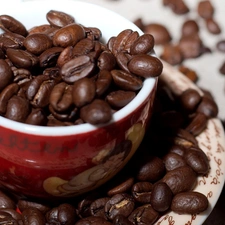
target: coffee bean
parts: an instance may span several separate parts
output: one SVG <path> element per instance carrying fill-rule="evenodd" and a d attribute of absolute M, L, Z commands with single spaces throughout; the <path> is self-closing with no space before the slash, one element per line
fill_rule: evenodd
<path fill-rule="evenodd" d="M 141 225 L 151 225 L 155 223 L 159 216 L 159 213 L 153 209 L 151 205 L 149 204 L 145 204 L 145 205 L 138 207 L 130 214 L 128 218 L 133 224 Z"/>
<path fill-rule="evenodd" d="M 191 167 L 187 166 L 183 166 L 170 171 L 166 173 L 164 177 L 163 176 L 162 181 L 166 183 L 172 191 L 174 195 L 181 192 L 188 191 L 192 190 L 196 183 L 197 176 L 195 172 L 193 171 Z"/>
<path fill-rule="evenodd" d="M 48 21 L 50 24 L 50 25 L 58 27 L 63 27 L 70 24 L 75 22 L 75 19 L 70 15 L 66 13 L 61 11 L 51 10 L 46 14 L 46 17 Z"/>
<path fill-rule="evenodd" d="M 200 29 L 199 26 L 195 20 L 191 19 L 187 20 L 182 24 L 181 33 L 182 31 L 182 36 L 188 36 L 198 33 Z"/>
<path fill-rule="evenodd" d="M 208 206 L 208 200 L 206 196 L 199 192 L 181 192 L 183 193 L 176 194 L 173 198 L 171 206 L 171 209 L 175 212 L 181 214 L 187 214 L 200 213 L 206 210 Z"/>
<path fill-rule="evenodd" d="M 158 45 L 163 45 L 169 43 L 171 41 L 172 37 L 169 31 L 164 25 L 157 23 L 150 23 L 144 26 L 144 33 L 149 34 L 151 34 L 154 38 L 155 44 Z"/>
<path fill-rule="evenodd" d="M 113 221 L 113 225 L 133 225 L 133 223 L 128 220 L 128 218 L 122 215 L 118 214 L 118 215 L 114 217 Z"/>
<path fill-rule="evenodd" d="M 152 190 L 150 202 L 152 207 L 157 211 L 159 212 L 163 212 L 169 209 L 172 201 L 173 195 L 172 191 L 171 190 L 167 184 L 163 182 L 159 182 L 154 185 Z"/>
<path fill-rule="evenodd" d="M 109 105 L 104 100 L 96 99 L 94 101 L 89 104 L 82 107 L 80 111 L 80 116 L 84 121 L 94 125 L 95 124 L 106 123 L 110 121 L 112 116 L 111 113 L 111 109 Z"/>
<path fill-rule="evenodd" d="M 6 86 L 12 82 L 13 78 L 13 73 L 9 65 L 2 59 L 0 59 L 0 91 L 2 91 Z"/>
<path fill-rule="evenodd" d="M 143 204 L 146 203 L 150 203 L 150 202 L 152 191 L 153 186 L 152 183 L 148 182 L 144 182 L 145 181 L 141 182 L 138 182 L 133 185 L 131 191 L 132 189 L 132 196 L 134 197 L 135 201 L 139 202 Z"/>
<path fill-rule="evenodd" d="M 91 214 L 92 216 L 96 216 L 101 217 L 106 219 L 105 212 L 105 207 L 106 203 L 111 199 L 107 197 L 103 197 L 105 198 L 101 198 L 97 199 L 91 203 L 90 208 Z"/>
<path fill-rule="evenodd" d="M 209 18 L 204 22 L 206 22 L 206 26 L 209 32 L 213 34 L 219 34 L 221 33 L 221 29 L 219 23 L 213 18 Z"/>
<path fill-rule="evenodd" d="M 64 203 L 62 204 L 61 204 L 57 207 L 52 208 L 51 210 L 46 213 L 45 217 L 47 221 L 47 223 L 63 224 L 74 225 L 74 224 L 77 220 L 76 210 L 75 209 L 72 205 Z"/>
<path fill-rule="evenodd" d="M 89 216 L 91 217 L 87 217 L 82 219 L 75 223 L 75 225 L 113 225 L 112 223 L 108 221 L 101 217 L 93 216 Z"/>
<path fill-rule="evenodd" d="M 132 211 L 133 211 L 135 204 L 133 198 L 129 195 L 125 193 L 121 193 L 123 194 L 117 194 L 111 197 L 109 201 L 105 204 L 105 212 L 108 219 L 113 220 L 115 216 L 119 215 L 120 214 L 124 216 L 129 216 Z"/>
<path fill-rule="evenodd" d="M 199 16 L 205 19 L 212 18 L 214 14 L 214 8 L 211 2 L 207 0 L 203 0 L 199 2 L 197 7 L 197 11 Z"/>
<path fill-rule="evenodd" d="M 217 50 L 219 50 L 221 52 L 225 52 L 225 40 L 221 40 L 217 42 L 216 46 Z"/>
<path fill-rule="evenodd" d="M 10 198 L 7 194 L 0 190 L 0 208 L 3 209 L 7 208 L 8 209 L 16 209 L 16 204 L 13 200 L 13 199 Z"/>
<path fill-rule="evenodd" d="M 22 213 L 22 218 L 23 224 L 29 224 L 44 225 L 46 224 L 46 220 L 44 215 L 41 211 L 36 208 L 29 208 L 25 209 Z"/>
<path fill-rule="evenodd" d="M 71 24 L 70 24 L 61 28 L 57 31 L 56 32 L 53 37 L 53 45 L 56 46 L 64 47 L 73 46 L 79 41 L 84 38 L 85 38 L 85 33 L 84 28 L 80 25 L 73 23 Z"/>
<path fill-rule="evenodd" d="M 173 170 L 180 167 L 187 165 L 183 157 L 182 156 L 172 152 L 169 152 L 171 153 L 167 153 L 163 158 L 163 161 L 165 165 L 166 170 L 169 171 Z"/>
<path fill-rule="evenodd" d="M 162 65 L 161 61 L 157 58 L 153 56 L 148 55 L 144 55 L 140 54 L 141 55 L 136 55 L 132 57 L 132 58 L 128 63 L 128 68 L 130 71 L 130 72 L 142 77 L 146 78 L 149 77 L 155 77 L 159 76 L 162 72 Z"/>

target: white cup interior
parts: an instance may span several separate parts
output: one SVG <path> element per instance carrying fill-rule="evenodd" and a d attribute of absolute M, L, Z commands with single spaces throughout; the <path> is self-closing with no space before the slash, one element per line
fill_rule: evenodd
<path fill-rule="evenodd" d="M 47 23 L 46 14 L 49 10 L 54 10 L 63 11 L 73 16 L 74 16 L 76 22 L 88 27 L 98 27 L 102 32 L 103 40 L 107 41 L 110 38 L 119 34 L 122 30 L 131 29 L 139 32 L 139 35 L 143 33 L 139 28 L 130 21 L 115 12 L 93 4 L 75 0 L 36 0 L 34 1 L 23 2 L 17 1 L 6 1 L 3 7 L 0 8 L 0 14 L 7 14 L 12 16 L 17 19 L 25 25 L 27 29 L 29 29 L 35 26 Z M 90 124 L 84 124 L 72 126 L 60 127 L 48 127 L 29 125 L 13 121 L 0 116 L 0 122 L 1 126 L 5 127 L 21 132 L 43 136 L 48 135 L 60 136 L 64 135 L 77 134 L 94 130 L 97 127 Z M 113 118 L 111 122 L 117 121 L 127 116 L 139 106 L 148 96 L 155 84 L 157 78 L 149 78 L 144 81 L 143 87 L 134 99 L 130 103 L 120 110 L 113 114 Z M 11 6 L 13 2 L 15 6 Z"/>

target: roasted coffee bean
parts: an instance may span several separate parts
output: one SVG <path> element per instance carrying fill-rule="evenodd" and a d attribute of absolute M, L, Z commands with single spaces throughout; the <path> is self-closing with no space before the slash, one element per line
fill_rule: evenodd
<path fill-rule="evenodd" d="M 32 34 L 28 36 L 27 36 L 23 42 L 23 44 L 27 51 L 31 52 L 33 54 L 38 55 L 40 54 L 49 48 L 53 47 L 52 46 L 52 41 L 47 35 L 40 33 L 38 34 Z"/>
<path fill-rule="evenodd" d="M 174 195 L 181 192 L 188 191 L 192 190 L 195 185 L 196 185 L 197 177 L 196 173 L 193 171 L 191 167 L 187 166 L 182 166 L 184 167 L 180 167 L 166 173 L 164 177 L 163 176 L 162 181 L 166 183 L 172 191 Z"/>
<path fill-rule="evenodd" d="M 139 36 L 137 32 L 135 32 L 130 29 L 128 29 L 121 31 L 115 38 L 115 40 L 113 42 L 112 49 L 112 53 L 116 56 L 118 52 L 128 52 L 130 51 L 130 47 L 134 40 Z"/>
<path fill-rule="evenodd" d="M 122 215 L 118 214 L 118 215 L 114 217 L 113 221 L 113 225 L 133 225 L 133 223 L 132 222 L 128 220 L 128 218 Z"/>
<path fill-rule="evenodd" d="M 143 34 L 134 41 L 130 48 L 130 53 L 131 55 L 142 54 L 146 54 L 152 51 L 154 46 L 154 37 L 150 34 Z"/>
<path fill-rule="evenodd" d="M 219 34 L 221 33 L 221 29 L 219 23 L 213 18 L 209 18 L 205 20 L 206 24 L 206 26 L 209 32 L 213 34 Z"/>
<path fill-rule="evenodd" d="M 180 167 L 187 165 L 186 162 L 182 156 L 175 153 L 169 152 L 171 153 L 167 153 L 163 158 L 163 161 L 165 165 L 166 170 L 169 171 L 173 170 Z"/>
<path fill-rule="evenodd" d="M 212 18 L 214 15 L 214 10 L 215 10 L 213 5 L 212 5 L 211 1 L 207 0 L 203 0 L 199 2 L 197 6 L 197 11 L 199 16 L 205 19 Z"/>
<path fill-rule="evenodd" d="M 47 223 L 52 224 L 61 224 L 74 225 L 77 220 L 77 216 L 75 208 L 71 205 L 66 203 L 62 203 L 64 204 L 61 204 L 57 207 L 52 208 L 51 210 L 47 212 L 45 216 Z"/>
<path fill-rule="evenodd" d="M 1 209 L 0 212 L 0 224 L 9 225 L 19 225 L 19 224 L 21 220 L 21 219 L 18 218 L 18 220 L 13 218 L 13 217 L 10 213 L 5 210 Z"/>
<path fill-rule="evenodd" d="M 83 38 L 85 39 L 81 39 L 78 43 L 77 42 L 73 49 L 73 52 L 72 53 L 74 57 L 88 54 L 89 53 L 94 50 L 95 44 L 96 43 L 92 40 L 88 38 Z"/>
<path fill-rule="evenodd" d="M 191 58 L 196 58 L 198 57 L 202 54 L 202 50 L 203 46 L 201 39 L 197 36 L 199 35 L 193 35 L 191 36 L 186 36 L 181 38 L 179 42 L 179 47 L 182 54 L 185 60 L 186 59 Z"/>
<path fill-rule="evenodd" d="M 99 69 L 102 70 L 106 70 L 110 71 L 115 68 L 116 64 L 116 59 L 115 57 L 111 52 L 107 51 L 103 51 L 98 58 L 98 64 L 97 64 Z"/>
<path fill-rule="evenodd" d="M 97 76 L 96 83 L 95 81 L 96 89 L 96 95 L 99 97 L 103 96 L 109 88 L 111 84 L 112 80 L 112 76 L 110 72 L 106 70 L 100 70 L 100 71 Z"/>
<path fill-rule="evenodd" d="M 132 57 L 130 61 L 128 63 L 128 68 L 130 72 L 142 77 L 146 78 L 151 77 L 155 77 L 159 76 L 162 72 L 163 67 L 162 63 L 159 59 L 155 57 L 150 55 L 146 55 L 140 54 L 141 55 L 136 55 Z"/>
<path fill-rule="evenodd" d="M 78 81 L 74 82 L 72 90 L 72 96 L 73 102 L 77 107 L 81 107 L 90 103 L 91 103 L 95 96 L 96 90 L 95 82 L 94 81 L 90 79 L 85 77 L 86 78 L 79 79 Z"/>
<path fill-rule="evenodd" d="M 24 25 L 19 21 L 13 17 L 9 15 L 0 15 L 0 21 L 3 26 L 3 28 L 4 28 L 14 33 L 19 34 L 25 37 L 27 34 L 28 33 Z"/>
<path fill-rule="evenodd" d="M 28 30 L 28 33 L 29 35 L 39 33 L 44 33 L 49 30 L 53 28 L 52 27 L 50 24 L 41 24 L 43 25 L 38 25 L 33 27 Z"/>
<path fill-rule="evenodd" d="M 184 157 L 185 160 L 188 165 L 198 174 L 204 175 L 208 174 L 210 168 L 209 161 L 208 157 L 207 156 L 201 149 L 195 147 L 191 147 L 193 148 L 188 149 L 185 154 Z"/>
<path fill-rule="evenodd" d="M 27 98 L 34 107 L 46 107 L 49 103 L 49 99 L 51 92 L 51 91 L 56 83 L 57 83 L 56 80 L 50 78 L 49 76 L 45 75 L 38 75 L 40 76 L 36 76 L 30 83 L 27 89 L 26 94 Z"/>
<path fill-rule="evenodd" d="M 97 199 L 91 203 L 90 207 L 91 215 L 94 216 L 102 217 L 106 219 L 105 212 L 105 207 L 106 203 L 111 199 L 108 197 L 105 197 Z"/>
<path fill-rule="evenodd" d="M 12 82 L 13 78 L 13 73 L 10 67 L 5 61 L 6 60 L 0 59 L 0 91 L 2 91 L 6 86 Z"/>
<path fill-rule="evenodd" d="M 175 212 L 179 214 L 196 214 L 200 213 L 204 211 L 208 208 L 208 200 L 206 196 L 199 192 L 194 191 L 192 192 L 183 192 L 175 195 L 173 198 L 171 206 L 171 209 Z"/>
<path fill-rule="evenodd" d="M 39 62 L 39 61 L 38 57 L 33 54 L 21 49 L 16 49 L 8 48 L 6 52 L 7 56 L 16 67 L 21 68 L 30 69 L 36 66 Z"/>
<path fill-rule="evenodd" d="M 129 91 L 136 91 L 140 90 L 143 84 L 142 79 L 138 77 L 131 74 L 123 71 L 121 70 L 112 70 L 111 73 L 113 80 L 116 85 L 124 90 Z"/>
<path fill-rule="evenodd" d="M 81 25 L 73 23 L 61 28 L 57 31 L 56 32 L 53 37 L 53 45 L 56 46 L 63 47 L 74 46 L 79 41 L 84 38 L 85 38 L 85 32 L 84 28 Z"/>
<path fill-rule="evenodd" d="M 118 91 L 111 92 L 106 96 L 106 100 L 112 108 L 117 109 L 123 108 L 125 106 L 129 103 L 135 98 L 136 94 L 135 92 L 129 91 L 118 90 Z"/>
<path fill-rule="evenodd" d="M 28 200 L 29 199 L 19 199 L 17 203 L 17 206 L 20 211 L 21 212 L 22 212 L 26 209 L 31 208 L 36 208 L 41 211 L 41 212 L 45 214 L 45 213 L 51 209 L 50 206 L 49 206 L 46 204 L 36 202 Z"/>
<path fill-rule="evenodd" d="M 50 25 L 58 27 L 63 27 L 70 24 L 75 22 L 75 19 L 70 15 L 66 13 L 61 11 L 52 10 L 48 11 L 48 12 L 46 16 L 47 19 L 50 24 Z"/>
<path fill-rule="evenodd" d="M 39 108 L 34 108 L 27 117 L 25 121 L 26 124 L 36 125 L 45 126 L 47 123 L 47 116 L 43 109 Z"/>
<path fill-rule="evenodd" d="M 172 65 L 177 65 L 181 63 L 182 63 L 183 59 L 183 56 L 181 51 L 178 45 L 171 43 L 167 44 L 166 44 L 163 49 L 162 54 L 161 52 L 160 58 Z"/>
<path fill-rule="evenodd" d="M 204 131 L 208 123 L 208 119 L 206 115 L 202 113 L 198 113 L 194 114 L 193 118 L 191 118 L 191 120 L 187 126 L 186 126 L 185 130 L 186 130 L 191 133 L 195 136 L 199 135 L 202 131 Z"/>
<path fill-rule="evenodd" d="M 49 99 L 50 104 L 56 112 L 64 112 L 68 110 L 72 107 L 73 103 L 72 93 L 73 89 L 72 85 L 70 85 L 64 82 L 60 82 L 54 86 L 51 92 Z"/>
<path fill-rule="evenodd" d="M 149 204 L 145 204 L 145 205 L 138 207 L 130 214 L 128 218 L 133 224 L 142 225 L 151 225 L 155 223 L 159 216 L 159 213 L 153 209 L 151 205 Z"/>
<path fill-rule="evenodd" d="M 85 77 L 89 76 L 93 72 L 95 68 L 95 64 L 94 63 L 89 56 L 83 55 L 72 59 L 66 63 L 61 67 L 60 73 L 64 81 L 69 83 L 73 83 L 78 80 Z"/>
<path fill-rule="evenodd" d="M 203 96 L 201 102 L 198 106 L 196 110 L 197 112 L 205 114 L 208 118 L 212 118 L 217 116 L 218 114 L 218 107 L 215 101 L 211 98 L 209 98 L 205 96 Z"/>
<path fill-rule="evenodd" d="M 125 72 L 130 73 L 129 69 L 128 68 L 128 64 L 129 60 L 133 57 L 131 55 L 125 52 L 118 52 L 116 56 L 116 61 L 120 69 L 124 71 Z"/>
<path fill-rule="evenodd" d="M 201 102 L 202 98 L 198 91 L 194 89 L 188 89 L 183 92 L 182 93 L 179 97 L 179 102 L 182 108 L 189 113 L 191 113 L 195 111 L 200 102 Z"/>
<path fill-rule="evenodd" d="M 69 47 L 64 48 L 59 55 L 57 59 L 57 66 L 62 67 L 66 62 L 70 61 L 73 57 L 73 47 L 71 46 L 67 46 Z"/>
<path fill-rule="evenodd" d="M 199 26 L 195 20 L 191 19 L 187 20 L 182 24 L 181 30 L 182 34 L 180 35 L 185 36 L 189 36 L 194 34 L 194 35 L 199 32 L 200 29 Z"/>
<path fill-rule="evenodd" d="M 16 209 L 16 203 L 12 200 L 14 199 L 9 198 L 11 197 L 7 195 L 7 194 L 0 190 L 0 209 L 6 209 L 4 208 L 11 209 Z"/>
<path fill-rule="evenodd" d="M 173 195 L 173 194 L 171 190 L 167 184 L 163 182 L 157 182 L 153 187 L 151 194 L 151 196 L 150 203 L 153 208 L 154 209 L 159 212 L 164 212 L 169 209 L 172 201 Z"/>
<path fill-rule="evenodd" d="M 91 124 L 97 124 L 106 123 L 110 121 L 112 116 L 110 106 L 103 100 L 99 99 L 95 99 L 94 101 L 89 104 L 82 107 L 80 111 L 80 116 L 82 120 Z"/>
<path fill-rule="evenodd" d="M 37 225 L 44 225 L 46 224 L 46 220 L 44 215 L 39 209 L 35 208 L 31 208 L 33 207 L 25 209 L 22 213 L 22 220 L 24 225 L 34 224 Z"/>
<path fill-rule="evenodd" d="M 2 222 L 1 219 L 3 215 L 9 215 L 7 216 L 11 217 L 11 222 L 14 222 L 15 224 L 19 223 L 18 224 L 21 222 L 22 218 L 21 214 L 20 213 L 15 210 L 17 209 L 2 208 L 0 210 L 0 218 L 1 216 L 0 220 L 0 222 L 1 220 L 0 224 L 4 224 L 2 223 L 1 222 Z M 7 222 L 9 222 L 8 220 Z M 16 222 L 18 223 L 15 223 Z"/>
<path fill-rule="evenodd" d="M 140 181 L 148 181 L 152 182 L 161 179 L 165 172 L 165 166 L 162 159 L 158 157 L 154 156 L 150 156 L 150 157 L 144 159 L 141 164 L 142 165 L 138 166 L 136 178 Z"/>
<path fill-rule="evenodd" d="M 186 150 L 184 146 L 175 144 L 173 144 L 169 149 L 168 153 L 174 153 L 181 156 L 184 156 Z"/>
<path fill-rule="evenodd" d="M 5 32 L 0 36 L 3 37 L 7 38 L 13 41 L 17 46 L 17 48 L 21 48 L 25 45 L 24 44 L 25 37 L 19 34 L 11 32 L 5 31 L 7 32 Z"/>
<path fill-rule="evenodd" d="M 129 178 L 121 182 L 117 185 L 111 188 L 107 193 L 108 196 L 111 197 L 114 195 L 119 194 L 121 194 L 129 191 L 131 188 L 134 182 L 134 178 L 133 177 L 129 177 Z"/>
<path fill-rule="evenodd" d="M 11 120 L 13 120 L 19 122 L 25 122 L 26 119 L 30 112 L 30 107 L 29 102 L 27 99 L 14 95 L 13 97 L 9 99 L 7 106 L 6 113 L 5 112 L 5 117 Z"/>
<path fill-rule="evenodd" d="M 19 89 L 19 85 L 15 83 L 13 83 L 9 85 L 5 88 L 4 88 L 0 94 L 0 114 L 3 115 L 6 113 L 8 101 L 14 96 L 12 95 L 16 95 L 18 93 Z"/>
<path fill-rule="evenodd" d="M 151 34 L 154 38 L 155 44 L 158 45 L 163 45 L 169 43 L 172 39 L 171 35 L 167 28 L 163 24 L 157 23 L 150 23 L 146 25 L 145 25 L 144 29 L 144 33 L 149 34 Z"/>
<path fill-rule="evenodd" d="M 41 55 L 39 55 L 39 64 L 41 68 L 45 68 L 54 66 L 54 64 L 55 66 L 59 56 L 63 50 L 63 48 L 59 47 L 51 47 L 53 48 L 48 48 L 48 49 L 41 53 Z"/>
<path fill-rule="evenodd" d="M 124 216 L 129 216 L 130 214 L 134 209 L 135 204 L 133 198 L 129 194 L 123 193 L 121 194 L 117 194 L 111 197 L 109 201 L 105 204 L 105 213 L 108 219 L 113 220 L 115 216 L 119 215 L 120 214 Z"/>
<path fill-rule="evenodd" d="M 132 195 L 135 200 L 135 201 L 139 202 L 143 204 L 150 203 L 152 188 L 153 188 L 153 184 L 149 182 L 144 182 L 145 181 L 141 182 L 138 182 L 133 185 L 131 191 L 132 191 Z"/>
<path fill-rule="evenodd" d="M 163 5 L 167 6 L 167 7 L 171 8 L 171 9 L 174 13 L 178 15 L 182 15 L 188 13 L 189 11 L 189 9 L 185 2 L 186 1 L 180 0 L 163 0 Z"/>
<path fill-rule="evenodd" d="M 108 221 L 101 217 L 93 216 L 89 216 L 91 217 L 87 217 L 82 219 L 75 223 L 75 225 L 113 225 L 112 223 Z"/>

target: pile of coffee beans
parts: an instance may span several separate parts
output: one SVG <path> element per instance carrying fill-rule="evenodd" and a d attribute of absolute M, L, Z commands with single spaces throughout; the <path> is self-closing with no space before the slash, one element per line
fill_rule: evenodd
<path fill-rule="evenodd" d="M 21 22 L 9 15 L 0 15 L 0 27 L 3 31 L 0 38 L 0 115 L 6 118 L 16 121 L 29 124 L 45 126 L 63 126 L 80 124 L 84 123 L 97 124 L 102 124 L 110 121 L 114 112 L 122 108 L 135 98 L 136 95 L 142 87 L 144 79 L 151 77 L 156 77 L 160 75 L 162 71 L 162 64 L 159 59 L 148 54 L 153 50 L 154 44 L 154 39 L 152 35 L 148 34 L 139 35 L 139 33 L 130 29 L 121 31 L 118 35 L 109 39 L 105 45 L 102 40 L 102 31 L 96 27 L 87 27 L 76 23 L 74 17 L 64 12 L 51 10 L 46 14 L 48 24 L 37 25 L 28 31 Z"/>
<path fill-rule="evenodd" d="M 71 225 L 150 225 L 155 223 L 159 218 L 172 210 L 179 214 L 197 214 L 204 211 L 208 208 L 209 204 L 207 197 L 203 194 L 194 190 L 197 184 L 197 178 L 200 176 L 206 176 L 210 170 L 209 160 L 203 150 L 199 147 L 196 136 L 205 130 L 209 119 L 217 116 L 218 108 L 209 92 L 202 90 L 204 93 L 203 97 L 194 89 L 187 89 L 180 96 L 176 96 L 160 78 L 154 104 L 154 110 L 151 122 L 146 132 L 143 142 L 133 157 L 125 167 L 113 178 L 105 184 L 97 189 L 82 196 L 74 198 L 70 198 L 62 200 L 52 199 L 52 201 L 42 201 L 38 199 L 23 198 L 10 194 L 3 190 L 0 193 L 0 223 L 19 225 L 33 224 L 40 225 L 64 224 Z"/>
<path fill-rule="evenodd" d="M 180 33 L 178 40 L 174 40 L 172 32 L 171 34 L 167 26 L 161 23 L 152 22 L 148 23 L 143 22 L 142 18 L 138 18 L 133 22 L 145 33 L 150 33 L 154 36 L 156 45 L 162 47 L 162 50 L 160 54 L 160 58 L 174 66 L 183 64 L 188 59 L 198 58 L 207 53 L 214 51 L 224 52 L 224 45 L 225 41 L 223 37 L 219 38 L 222 31 L 220 24 L 220 22 L 216 20 L 216 10 L 213 4 L 213 1 L 207 0 L 203 0 L 196 2 L 196 5 L 191 10 L 188 6 L 187 1 L 183 0 L 162 0 L 162 5 L 167 8 L 171 9 L 174 14 L 177 15 L 178 19 L 183 20 L 184 18 L 183 24 L 181 24 L 181 28 Z M 205 43 L 201 35 L 201 30 L 211 35 L 218 36 L 218 41 L 213 48 L 209 48 Z M 221 62 L 221 66 L 217 69 L 220 74 L 225 74 L 225 62 Z M 186 17 L 181 18 L 182 15 Z"/>

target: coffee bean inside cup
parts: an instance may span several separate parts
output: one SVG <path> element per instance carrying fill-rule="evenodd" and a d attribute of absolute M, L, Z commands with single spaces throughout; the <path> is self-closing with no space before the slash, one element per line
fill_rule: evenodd
<path fill-rule="evenodd" d="M 113 113 L 121 109 L 131 102 L 142 88 L 144 80 L 150 77 L 158 77 L 162 71 L 162 63 L 157 57 L 149 55 L 154 47 L 154 39 L 152 35 L 148 34 L 140 34 L 136 31 L 129 29 L 123 30 L 114 37 L 112 37 L 105 43 L 101 40 L 105 33 L 96 27 L 87 27 L 81 24 L 76 23 L 74 17 L 64 12 L 51 10 L 47 13 L 46 17 L 49 24 L 38 24 L 28 30 L 21 22 L 9 15 L 0 15 L 1 27 L 3 31 L 0 37 L 1 44 L 0 75 L 0 103 L 1 109 L 0 116 L 19 122 L 44 126 L 64 126 L 85 123 L 89 123 L 94 125 L 108 123 L 112 118 Z M 38 109 L 39 113 L 33 114 Z M 13 84 L 16 88 L 12 89 Z"/>

